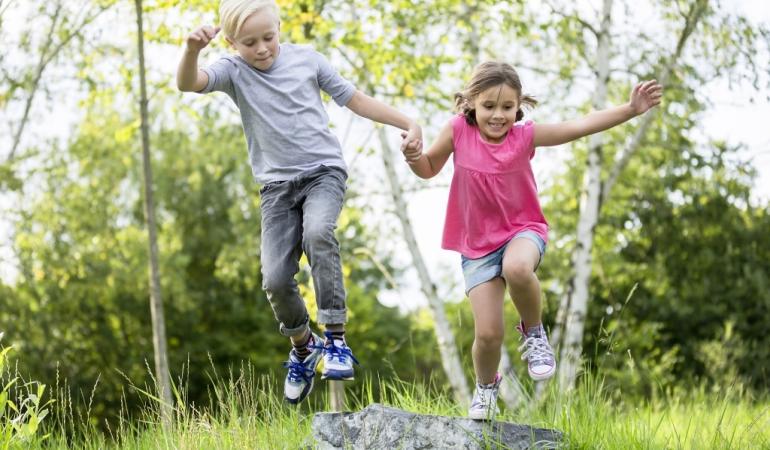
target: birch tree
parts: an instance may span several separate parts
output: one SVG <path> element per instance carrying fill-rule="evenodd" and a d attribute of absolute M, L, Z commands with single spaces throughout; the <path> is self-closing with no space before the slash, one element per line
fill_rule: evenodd
<path fill-rule="evenodd" d="M 553 16 L 558 18 L 553 28 L 562 33 L 554 39 L 570 56 L 566 60 L 577 60 L 584 72 L 590 73 L 593 80 L 592 109 L 600 109 L 607 106 L 610 91 L 616 91 L 619 80 L 629 85 L 642 78 L 657 78 L 668 89 L 676 89 L 686 83 L 698 83 L 709 77 L 734 76 L 730 71 L 747 63 L 749 73 L 756 73 L 753 44 L 767 34 L 753 28 L 743 19 L 720 11 L 718 4 L 704 0 L 670 3 L 652 3 L 654 14 L 662 18 L 660 28 L 672 31 L 673 39 L 661 39 L 661 30 L 643 32 L 629 31 L 635 27 L 628 8 L 624 32 L 620 34 L 614 7 L 626 3 L 603 0 L 597 20 L 586 19 L 572 6 L 550 5 Z M 585 320 L 590 297 L 590 282 L 593 264 L 592 252 L 596 229 L 601 219 L 602 206 L 610 199 L 611 193 L 629 162 L 644 145 L 645 134 L 658 115 L 653 111 L 637 121 L 632 138 L 620 143 L 608 140 L 607 133 L 590 136 L 584 168 L 575 241 L 571 259 L 571 271 L 562 294 L 552 337 L 555 344 L 560 344 L 559 383 L 561 391 L 573 388 L 580 367 Z M 567 80 L 568 84 L 574 83 L 580 69 L 562 67 L 560 73 L 568 73 L 574 78 Z M 621 46 L 639 46 L 638 51 L 629 51 Z"/>

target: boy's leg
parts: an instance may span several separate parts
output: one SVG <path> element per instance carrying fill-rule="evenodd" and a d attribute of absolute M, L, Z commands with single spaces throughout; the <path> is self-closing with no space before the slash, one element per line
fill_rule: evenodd
<path fill-rule="evenodd" d="M 262 232 L 261 255 L 263 286 L 280 327 L 281 333 L 291 338 L 293 347 L 284 365 L 288 370 L 284 385 L 285 398 L 290 403 L 300 403 L 313 389 L 316 368 L 322 356 L 321 339 L 310 331 L 308 324 L 309 320 L 305 304 L 300 296 L 294 277 L 298 271 L 298 263 L 301 253 L 300 241 L 301 237 L 301 218 L 299 209 L 295 207 L 295 192 L 291 182 L 267 185 L 262 191 Z"/>
<path fill-rule="evenodd" d="M 303 230 L 302 247 L 310 262 L 318 309 L 317 323 L 326 325 L 326 338 L 324 346 L 324 363 L 323 378 L 348 380 L 353 379 L 353 362 L 357 362 L 354 357 L 344 338 L 344 325 L 347 319 L 346 300 L 338 242 L 334 234 L 343 203 L 346 177 L 342 172 L 332 169 L 324 168 L 308 180 L 303 208 Z"/>
<path fill-rule="evenodd" d="M 317 323 L 322 324 L 333 324 L 342 327 L 347 320 L 346 296 L 343 279 L 339 247 L 335 234 L 338 219 L 342 208 L 345 189 L 345 176 L 342 172 L 328 168 L 319 172 L 305 183 L 305 197 L 303 206 L 302 247 L 309 260 L 318 309 Z"/>
<path fill-rule="evenodd" d="M 300 339 L 307 334 L 309 319 L 305 303 L 300 296 L 295 276 L 299 270 L 298 262 L 301 255 L 301 236 L 302 230 L 300 209 L 294 207 L 295 198 L 291 182 L 267 185 L 262 191 L 261 200 L 262 227 L 261 242 L 261 254 L 262 286 L 265 291 L 283 335 Z"/>

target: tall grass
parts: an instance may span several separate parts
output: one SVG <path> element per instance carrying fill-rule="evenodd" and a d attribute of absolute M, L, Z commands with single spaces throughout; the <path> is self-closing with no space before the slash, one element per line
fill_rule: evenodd
<path fill-rule="evenodd" d="M 33 381 L 25 381 L 19 374 L 18 369 L 9 364 L 10 360 L 9 356 L 14 347 L 2 347 L 2 339 L 4 333 L 0 332 L 0 449 L 19 448 L 27 448 L 40 445 L 48 436 L 40 433 L 42 422 L 49 414 L 52 401 L 43 399 L 47 388 L 44 384 Z"/>
<path fill-rule="evenodd" d="M 282 392 L 275 392 L 276 380 L 255 372 L 251 366 L 245 365 L 224 375 L 213 372 L 210 378 L 209 403 L 204 406 L 191 405 L 186 398 L 184 377 L 177 380 L 174 391 L 176 397 L 173 424 L 164 427 L 158 400 L 151 388 L 134 386 L 127 378 L 125 387 L 144 393 L 145 405 L 138 417 L 131 417 L 124 407 L 113 427 L 98 429 L 89 413 L 97 382 L 89 397 L 84 396 L 75 404 L 64 381 L 60 387 L 58 379 L 52 400 L 45 399 L 46 388 L 42 383 L 24 381 L 7 364 L 8 348 L 0 352 L 0 371 L 3 389 L 0 397 L 0 448 L 159 449 L 297 449 L 312 445 L 311 419 L 316 412 L 328 411 L 329 397 L 315 396 L 297 408 L 284 403 Z M 576 390 L 566 395 L 559 395 L 552 381 L 539 403 L 527 398 L 519 409 L 503 411 L 498 420 L 556 429 L 564 433 L 564 449 L 770 449 L 770 399 L 754 397 L 737 385 L 719 390 L 702 387 L 686 389 L 669 388 L 648 400 L 632 399 L 612 400 L 601 380 L 585 374 Z M 465 412 L 456 405 L 443 387 L 430 382 L 424 384 L 367 375 L 360 395 L 347 397 L 347 409 L 357 411 L 373 403 L 380 403 L 420 414 L 463 416 Z M 319 380 L 316 389 L 324 390 L 328 387 Z"/>
<path fill-rule="evenodd" d="M 587 449 L 738 449 L 770 448 L 770 402 L 758 400 L 739 390 L 717 393 L 705 389 L 671 392 L 655 402 L 631 401 L 618 403 L 610 400 L 600 380 L 584 377 L 578 389 L 569 395 L 559 396 L 553 387 L 540 404 L 527 403 L 516 411 L 504 411 L 497 419 L 540 427 L 558 429 L 565 434 L 564 448 Z M 293 408 L 282 401 L 282 393 L 274 390 L 274 381 L 246 366 L 225 376 L 212 378 L 211 403 L 207 408 L 197 408 L 186 405 L 183 393 L 177 392 L 176 416 L 172 426 L 163 427 L 158 408 L 149 401 L 144 416 L 131 419 L 124 417 L 119 428 L 105 434 L 86 424 L 80 427 L 74 438 L 66 439 L 64 433 L 53 429 L 45 447 L 95 449 L 113 448 L 136 449 L 206 449 L 303 448 L 312 443 L 311 419 L 314 413 L 327 411 L 328 399 L 322 398 Z M 465 415 L 439 386 L 428 384 L 415 384 L 399 380 L 366 378 L 362 396 L 347 399 L 349 409 L 355 411 L 375 402 L 422 414 L 461 416 Z M 319 383 L 315 389 L 326 389 L 325 383 Z"/>

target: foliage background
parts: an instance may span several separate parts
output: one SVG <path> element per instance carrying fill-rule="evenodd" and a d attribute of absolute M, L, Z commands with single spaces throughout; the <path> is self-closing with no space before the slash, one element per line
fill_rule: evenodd
<path fill-rule="evenodd" d="M 86 400 L 95 422 L 113 421 L 122 408 L 134 412 L 142 406 L 138 392 L 126 386 L 152 384 L 147 364 L 152 354 L 138 131 L 136 59 L 130 5 L 121 1 L 60 2 L 0 3 L 0 30 L 7 30 L 9 14 L 27 18 L 15 33 L 2 33 L 2 117 L 11 131 L 24 129 L 16 155 L 0 154 L 0 195 L 17 277 L 0 282 L 0 330 L 23 357 L 16 366 L 28 378 L 65 389 Z M 628 167 L 605 207 L 596 231 L 590 307 L 584 340 L 586 367 L 603 377 L 614 394 L 648 398 L 663 388 L 704 385 L 716 390 L 738 384 L 760 393 L 768 388 L 770 295 L 767 290 L 770 254 L 768 203 L 752 195 L 756 173 L 740 141 L 715 140 L 700 126 L 704 113 L 714 107 L 698 87 L 717 78 L 747 88 L 762 102 L 767 98 L 767 24 L 755 24 L 715 5 L 669 89 L 639 156 Z M 196 26 L 216 20 L 212 2 L 153 1 L 145 5 L 150 66 L 153 165 L 160 230 L 161 268 L 172 376 L 194 405 L 209 401 L 211 377 L 248 363 L 259 373 L 277 373 L 288 350 L 260 288 L 259 198 L 245 158 L 245 144 L 235 108 L 225 96 L 180 95 L 172 83 L 183 36 Z M 461 87 L 477 57 L 509 59 L 543 90 L 543 106 L 532 114 L 540 121 L 553 121 L 586 113 L 589 93 L 582 79 L 588 70 L 580 55 L 591 50 L 577 20 L 584 11 L 566 7 L 547 12 L 522 2 L 395 1 L 313 1 L 283 2 L 283 41 L 312 43 L 363 89 L 423 119 L 429 137 L 448 115 L 452 93 Z M 367 125 L 333 109 L 333 123 L 351 167 L 348 197 L 338 228 L 351 313 L 348 335 L 366 375 L 445 385 L 430 318 L 417 299 L 403 299 L 402 309 L 382 305 L 383 293 L 410 282 L 410 268 L 388 200 Z M 552 229 L 547 257 L 540 271 L 548 325 L 553 325 L 574 239 L 586 143 L 579 140 L 560 156 L 554 176 L 541 181 L 543 204 Z M 655 75 L 666 42 L 641 41 L 641 30 L 617 27 L 617 62 L 635 61 L 607 82 L 613 104 L 625 100 L 632 80 Z M 469 377 L 473 322 L 460 290 L 450 282 L 457 267 L 451 260 L 433 273 L 447 301 L 447 309 Z M 688 2 L 650 2 L 647 8 L 662 20 L 662 35 L 674 34 L 677 10 Z M 401 167 L 405 186 L 415 191 L 445 187 L 449 174 L 428 183 L 411 179 Z M 634 128 L 632 123 L 607 132 L 611 155 Z M 62 45 L 41 74 L 35 55 L 46 55 L 47 37 Z M 299 275 L 311 312 L 315 306 L 306 266 Z M 25 102 L 36 92 L 28 126 L 21 127 Z M 226 50 L 221 39 L 203 57 L 210 62 Z M 517 344 L 512 332 L 505 340 L 513 356 Z M 516 323 L 515 310 L 506 306 L 507 324 Z M 627 6 L 618 13 L 626 22 L 634 18 Z M 77 26 L 88 11 L 94 20 Z M 721 34 L 726 26 L 742 35 Z M 351 388 L 361 393 L 361 380 Z"/>

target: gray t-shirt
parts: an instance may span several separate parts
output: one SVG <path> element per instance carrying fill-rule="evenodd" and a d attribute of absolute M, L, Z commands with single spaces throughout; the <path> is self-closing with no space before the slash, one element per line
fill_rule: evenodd
<path fill-rule="evenodd" d="M 329 119 L 320 95 L 320 89 L 329 94 L 339 106 L 345 106 L 357 90 L 333 69 L 326 58 L 308 45 L 280 44 L 280 52 L 272 66 L 266 71 L 258 70 L 236 55 L 225 56 L 204 69 L 209 78 L 208 84 L 201 92 L 223 91 L 230 96 L 239 109 L 248 146 L 249 157 L 253 175 L 256 181 L 262 184 L 291 179 L 303 172 L 316 168 L 321 165 L 338 167 L 347 170 L 339 142 L 329 128 Z"/>

